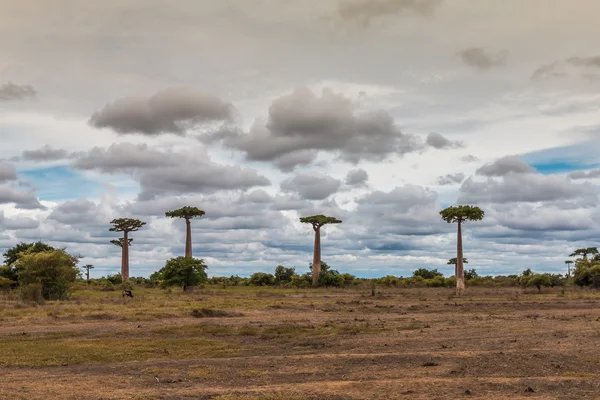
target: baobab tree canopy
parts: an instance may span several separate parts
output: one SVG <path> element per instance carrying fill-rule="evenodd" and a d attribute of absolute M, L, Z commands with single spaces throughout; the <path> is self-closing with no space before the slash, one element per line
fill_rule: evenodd
<path fill-rule="evenodd" d="M 180 218 L 189 219 L 197 217 L 205 216 L 205 211 L 202 210 L 196 207 L 184 206 L 184 207 L 174 210 L 166 212 L 165 215 L 172 218 Z"/>
<path fill-rule="evenodd" d="M 598 255 L 599 253 L 597 247 L 590 247 L 588 248 L 583 248 L 575 250 L 571 255 L 570 253 L 570 257 L 574 257 L 581 256 L 586 259 L 588 255 Z"/>
<path fill-rule="evenodd" d="M 450 265 L 457 265 L 457 257 L 449 259 L 449 260 L 447 264 Z M 468 262 L 467 258 L 463 258 L 463 263 L 468 263 Z"/>
<path fill-rule="evenodd" d="M 342 223 L 342 221 L 337 219 L 333 217 L 330 217 L 321 214 L 305 217 L 301 217 L 300 220 L 301 223 L 308 223 L 312 224 L 313 228 L 315 231 L 325 224 L 335 224 Z"/>
<path fill-rule="evenodd" d="M 130 232 L 140 230 L 138 229 L 147 224 L 137 219 L 127 218 L 119 218 L 112 220 L 110 223 L 114 226 L 111 228 L 109 228 L 109 231 L 118 232 Z"/>
<path fill-rule="evenodd" d="M 465 205 L 461 205 L 457 206 L 451 206 L 439 212 L 443 220 L 449 223 L 454 223 L 470 221 L 478 221 L 484 219 L 484 211 L 479 208 L 480 207 Z"/>
<path fill-rule="evenodd" d="M 111 243 L 119 247 L 123 247 L 124 238 L 118 238 L 120 239 L 111 240 L 110 243 Z M 128 238 L 128 244 L 130 247 L 133 240 L 133 238 Z"/>

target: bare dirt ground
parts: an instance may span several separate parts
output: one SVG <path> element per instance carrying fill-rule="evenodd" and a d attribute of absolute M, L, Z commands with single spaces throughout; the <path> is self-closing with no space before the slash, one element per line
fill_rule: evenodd
<path fill-rule="evenodd" d="M 541 294 L 514 288 L 470 288 L 463 298 L 455 298 L 451 289 L 381 289 L 372 297 L 369 289 L 313 290 L 250 289 L 206 289 L 188 294 L 168 294 L 158 289 L 138 289 L 135 298 L 124 302 L 119 292 L 79 291 L 70 302 L 31 306 L 8 300 L 0 301 L 0 399 L 244 399 L 287 400 L 308 399 L 600 399 L 600 293 L 589 291 L 555 289 Z M 226 312 L 226 316 L 193 318 L 190 313 L 203 307 Z"/>

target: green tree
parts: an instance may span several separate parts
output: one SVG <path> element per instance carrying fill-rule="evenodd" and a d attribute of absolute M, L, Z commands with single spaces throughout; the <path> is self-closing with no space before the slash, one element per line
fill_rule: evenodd
<path fill-rule="evenodd" d="M 576 264 L 574 271 L 573 277 L 573 281 L 576 285 L 581 286 L 590 286 L 597 289 L 600 288 L 600 263 L 587 261 L 581 261 Z"/>
<path fill-rule="evenodd" d="M 275 277 L 271 274 L 262 272 L 256 272 L 251 275 L 249 279 L 249 284 L 255 286 L 269 286 L 273 285 L 275 281 Z"/>
<path fill-rule="evenodd" d="M 456 258 L 452 258 L 446 263 L 449 265 L 453 265 L 455 266 L 455 270 L 454 274 L 456 277 L 457 271 L 457 258 L 455 257 Z M 463 264 L 468 263 L 467 258 L 463 258 Z"/>
<path fill-rule="evenodd" d="M 583 260 L 587 261 L 587 256 L 591 254 L 594 255 L 598 255 L 599 253 L 597 247 L 590 247 L 588 248 L 581 248 L 576 250 L 571 254 L 568 256 L 573 257 L 582 256 Z"/>
<path fill-rule="evenodd" d="M 457 295 L 462 295 L 465 289 L 464 276 L 462 232 L 462 224 L 468 221 L 481 221 L 484 217 L 484 211 L 477 207 L 466 205 L 461 205 L 457 206 L 452 206 L 440 211 L 441 218 L 448 223 L 457 223 L 458 228 L 457 233 L 457 259 L 458 261 L 456 267 L 456 289 Z"/>
<path fill-rule="evenodd" d="M 571 260 L 566 260 L 565 263 L 567 266 L 567 279 L 570 279 L 571 275 L 571 264 L 573 264 L 573 261 Z"/>
<path fill-rule="evenodd" d="M 542 285 L 543 286 L 547 287 L 552 285 L 552 280 L 550 275 L 548 274 L 534 274 L 530 276 L 529 275 L 527 282 L 526 281 L 526 286 L 533 286 L 537 287 L 538 291 L 541 292 Z"/>
<path fill-rule="evenodd" d="M 88 284 L 90 284 L 90 270 L 95 268 L 94 267 L 94 266 L 90 264 L 87 264 L 82 268 L 86 270 L 86 279 Z"/>
<path fill-rule="evenodd" d="M 111 221 L 113 227 L 109 228 L 109 231 L 114 232 L 123 232 L 123 237 L 119 244 L 113 240 L 112 243 L 122 248 L 122 253 L 121 274 L 124 283 L 129 280 L 129 249 L 131 242 L 128 236 L 130 232 L 138 231 L 143 226 L 147 224 L 137 219 L 127 218 L 119 218 Z M 123 243 L 127 243 L 129 245 L 123 245 Z"/>
<path fill-rule="evenodd" d="M 208 282 L 208 278 L 206 272 L 207 267 L 202 259 L 192 258 L 179 256 L 181 257 L 172 258 L 168 260 L 163 268 L 158 272 L 164 287 L 175 286 L 181 286 L 185 292 L 190 286 L 194 286 Z"/>
<path fill-rule="evenodd" d="M 19 273 L 19 284 L 24 287 L 28 285 L 37 285 L 41 286 L 43 298 L 47 300 L 63 300 L 68 298 L 70 286 L 80 274 L 79 269 L 75 266 L 78 262 L 78 258 L 69 254 L 63 249 L 31 253 L 27 253 L 20 256 L 17 262 Z"/>
<path fill-rule="evenodd" d="M 280 265 L 276 267 L 274 275 L 276 284 L 281 284 L 290 283 L 293 275 L 295 274 L 295 268 L 287 268 L 281 265 Z"/>
<path fill-rule="evenodd" d="M 479 277 L 479 276 L 475 269 L 469 269 L 471 270 L 467 270 L 464 272 L 464 276 L 466 280 L 478 279 Z"/>
<path fill-rule="evenodd" d="M 192 258 L 192 248 L 191 219 L 204 216 L 206 212 L 195 207 L 186 206 L 179 209 L 166 212 L 165 215 L 171 218 L 181 218 L 185 219 L 186 223 L 186 238 L 185 257 Z"/>
<path fill-rule="evenodd" d="M 343 222 L 335 218 L 323 215 L 322 214 L 305 217 L 300 217 L 300 223 L 307 223 L 311 224 L 315 233 L 313 258 L 312 267 L 312 282 L 313 286 L 317 286 L 321 268 L 321 248 L 320 231 L 321 227 L 327 224 L 338 224 Z"/>
<path fill-rule="evenodd" d="M 439 277 L 443 277 L 443 274 L 436 269 L 430 270 L 429 270 L 425 268 L 419 268 L 413 272 L 413 277 L 420 277 L 424 279 L 433 279 L 439 276 Z"/>
<path fill-rule="evenodd" d="M 39 242 L 26 243 L 22 242 L 9 249 L 3 254 L 4 258 L 5 268 L 0 268 L 0 276 L 1 276 L 12 281 L 16 284 L 18 280 L 18 272 L 16 264 L 18 260 L 23 254 L 27 254 L 55 250 L 55 248 L 45 243 L 38 241 Z"/>

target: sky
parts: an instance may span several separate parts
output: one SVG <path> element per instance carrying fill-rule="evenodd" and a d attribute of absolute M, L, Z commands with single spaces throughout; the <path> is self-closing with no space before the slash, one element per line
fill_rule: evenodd
<path fill-rule="evenodd" d="M 343 220 L 341 224 L 322 228 L 322 259 L 333 268 L 363 277 L 408 276 L 417 268 L 436 268 L 450 277 L 454 270 L 446 261 L 456 255 L 456 226 L 442 221 L 438 212 L 449 205 L 470 204 L 485 210 L 484 221 L 466 223 L 463 230 L 466 265 L 484 275 L 517 274 L 530 267 L 537 272 L 566 273 L 564 262 L 575 248 L 599 246 L 600 122 L 600 85 L 599 2 L 595 0 L 491 0 L 480 3 L 468 0 L 260 0 L 90 1 L 0 0 L 0 252 L 20 243 L 41 240 L 81 256 L 81 265 L 94 264 L 93 277 L 120 272 L 120 249 L 109 242 L 119 234 L 108 231 L 112 218 L 137 218 L 148 223 L 134 234 L 130 255 L 130 276 L 146 276 L 162 267 L 168 258 L 184 255 L 185 221 L 165 217 L 165 212 L 186 205 L 200 207 L 207 215 L 192 222 L 194 255 L 205 260 L 210 276 L 271 272 L 280 264 L 307 273 L 313 250 L 313 227 L 299 222 L 301 216 L 324 214 Z"/>

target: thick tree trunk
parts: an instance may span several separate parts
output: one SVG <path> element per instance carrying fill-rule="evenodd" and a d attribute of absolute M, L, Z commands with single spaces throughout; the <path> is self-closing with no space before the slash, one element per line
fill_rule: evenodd
<path fill-rule="evenodd" d="M 191 222 L 189 218 L 186 218 L 186 240 L 185 257 L 188 258 L 192 258 L 192 249 L 191 228 Z"/>
<path fill-rule="evenodd" d="M 457 244 L 457 252 L 456 275 L 455 273 L 456 279 L 456 294 L 460 296 L 463 294 L 465 289 L 464 276 L 463 251 L 461 221 L 458 221 Z"/>
<path fill-rule="evenodd" d="M 128 233 L 126 230 L 124 233 L 124 239 L 122 247 L 122 262 L 121 273 L 123 282 L 125 282 L 129 281 L 129 248 Z"/>
<path fill-rule="evenodd" d="M 321 258 L 320 235 L 320 227 L 315 229 L 314 253 L 313 257 L 312 274 L 312 284 L 314 287 L 318 286 L 318 280 L 321 269 Z"/>

